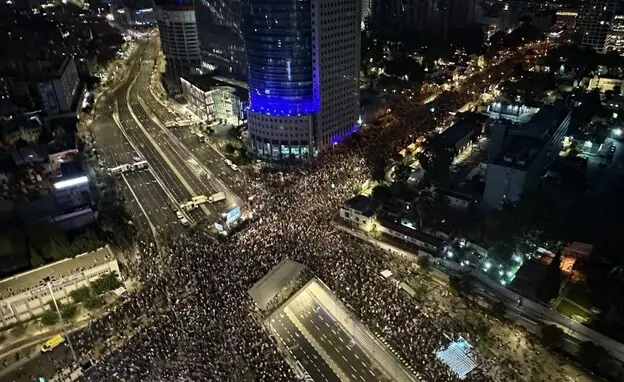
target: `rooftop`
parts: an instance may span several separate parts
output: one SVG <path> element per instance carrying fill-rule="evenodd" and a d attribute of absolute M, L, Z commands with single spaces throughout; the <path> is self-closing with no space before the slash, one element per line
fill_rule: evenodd
<path fill-rule="evenodd" d="M 377 218 L 378 223 L 385 227 L 390 229 L 394 231 L 413 238 L 420 241 L 439 248 L 443 244 L 443 240 L 434 236 L 427 234 L 423 232 L 406 226 L 397 222 L 392 219 L 383 216 Z"/>
<path fill-rule="evenodd" d="M 506 146 L 503 152 L 500 156 L 493 161 L 493 163 L 502 166 L 510 167 L 521 170 L 528 168 L 539 152 L 541 147 L 541 141 L 533 138 L 519 137 L 513 137 L 511 141 Z"/>
<path fill-rule="evenodd" d="M 379 208 L 381 204 L 364 195 L 358 195 L 350 199 L 345 202 L 345 205 L 352 209 L 356 210 L 365 216 L 369 217 L 373 215 Z"/>
<path fill-rule="evenodd" d="M 45 266 L 41 267 L 7 278 L 0 281 L 0 297 L 5 298 L 37 288 L 45 285 L 43 279 L 48 277 L 53 281 L 58 281 L 73 274 L 107 263 L 115 259 L 113 254 L 108 247 L 104 247 L 95 251 L 79 255 L 74 258 L 61 260 Z"/>
<path fill-rule="evenodd" d="M 457 122 L 451 126 L 439 135 L 443 139 L 449 144 L 454 145 L 464 139 L 469 135 L 474 134 L 477 129 L 477 126 L 475 122 L 467 120 L 462 120 Z"/>
<path fill-rule="evenodd" d="M 270 303 L 281 291 L 298 278 L 299 275 L 306 267 L 302 264 L 290 259 L 284 259 L 270 270 L 270 271 L 251 287 L 248 292 L 256 304 L 261 309 L 265 309 Z"/>
<path fill-rule="evenodd" d="M 527 122 L 522 125 L 520 130 L 523 135 L 537 138 L 541 140 L 550 135 L 559 127 L 571 112 L 569 108 L 561 104 L 557 104 L 555 105 L 545 105 Z"/>
<path fill-rule="evenodd" d="M 536 300 L 538 299 L 538 291 L 540 284 L 546 273 L 548 266 L 536 259 L 532 259 L 525 262 L 517 271 L 514 278 L 510 284 L 509 289 L 518 293 L 523 296 Z"/>
<path fill-rule="evenodd" d="M 231 88 L 236 96 L 241 100 L 247 100 L 249 96 L 248 88 L 242 83 L 238 81 L 225 79 L 225 78 L 207 75 L 187 75 L 182 78 L 206 93 L 207 92 L 219 88 Z"/>

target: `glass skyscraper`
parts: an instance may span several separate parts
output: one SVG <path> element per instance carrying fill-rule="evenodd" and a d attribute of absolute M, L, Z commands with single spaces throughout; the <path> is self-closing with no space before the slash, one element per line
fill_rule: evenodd
<path fill-rule="evenodd" d="M 319 109 L 313 105 L 311 33 L 311 11 L 310 0 L 295 1 L 291 0 L 245 0 L 244 5 L 243 32 L 245 37 L 248 65 L 248 81 L 250 97 L 250 111 L 286 116 L 310 114 Z"/>
<path fill-rule="evenodd" d="M 180 77 L 186 74 L 198 72 L 201 66 L 201 61 L 194 4 L 194 0 L 154 0 L 154 14 L 159 28 L 161 47 L 166 61 L 165 84 L 168 91 L 172 93 L 181 93 L 181 86 Z"/>
<path fill-rule="evenodd" d="M 273 158 L 295 157 L 304 158 L 335 143 L 356 129 L 359 115 L 359 77 L 361 0 L 337 0 L 329 2 L 322 0 L 242 0 L 242 30 L 245 43 L 248 67 L 248 82 L 250 101 L 248 120 L 250 139 L 250 149 L 258 155 Z"/>

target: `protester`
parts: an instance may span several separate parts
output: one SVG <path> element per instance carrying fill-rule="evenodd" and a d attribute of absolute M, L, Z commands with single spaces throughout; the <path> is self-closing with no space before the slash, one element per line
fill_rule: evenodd
<path fill-rule="evenodd" d="M 397 97 L 392 126 L 369 125 L 365 131 L 325 154 L 303 169 L 290 171 L 266 170 L 252 176 L 246 192 L 250 205 L 244 207 L 251 220 L 246 228 L 224 240 L 216 239 L 202 230 L 185 233 L 168 239 L 161 251 L 149 240 L 140 240 L 138 260 L 130 269 L 143 286 L 121 304 L 74 336 L 77 354 L 103 353 L 100 360 L 81 377 L 80 381 L 295 381 L 296 377 L 279 352 L 270 333 L 257 316 L 247 290 L 283 258 L 290 258 L 306 265 L 377 335 L 384 338 L 424 380 L 440 382 L 457 380 L 453 373 L 434 356 L 447 338 L 471 335 L 462 332 L 457 322 L 436 306 L 420 306 L 378 275 L 392 261 L 386 253 L 335 229 L 330 220 L 342 205 L 372 174 L 372 168 L 438 125 L 448 114 L 473 98 L 473 93 L 481 90 L 488 72 L 483 71 L 465 82 L 461 91 L 445 92 L 438 96 L 434 106 L 409 104 Z M 468 381 L 489 381 L 487 362 L 481 362 L 481 368 L 468 376 Z M 499 68 L 494 68 L 495 81 L 503 75 L 501 67 L 510 63 L 504 61 Z"/>

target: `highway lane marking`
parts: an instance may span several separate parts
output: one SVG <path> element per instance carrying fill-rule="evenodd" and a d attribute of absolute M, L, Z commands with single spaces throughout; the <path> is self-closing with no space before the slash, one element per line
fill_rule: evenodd
<path fill-rule="evenodd" d="M 193 197 L 198 195 L 187 182 L 185 178 L 181 174 L 168 157 L 159 146 L 153 137 L 150 135 L 134 112 L 130 100 L 130 91 L 134 86 L 136 82 L 139 77 L 137 76 L 133 81 L 128 88 L 126 92 L 126 105 L 132 117 L 148 140 L 164 160 L 182 184 Z M 210 212 L 206 206 L 202 204 L 200 207 L 206 215 L 210 215 Z"/>

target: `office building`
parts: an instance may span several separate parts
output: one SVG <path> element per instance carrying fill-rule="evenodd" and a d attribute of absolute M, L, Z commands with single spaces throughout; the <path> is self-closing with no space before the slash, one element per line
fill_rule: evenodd
<path fill-rule="evenodd" d="M 246 79 L 247 66 L 241 27 L 241 0 L 198 0 L 195 4 L 195 9 L 200 46 L 202 54 L 202 61 L 208 70 L 216 70 L 221 75 L 242 79 Z"/>
<path fill-rule="evenodd" d="M 592 48 L 599 52 L 603 52 L 605 48 L 605 44 L 607 35 L 610 31 L 614 16 L 616 4 L 616 0 L 584 0 L 581 7 L 576 25 L 582 35 L 581 44 Z"/>
<path fill-rule="evenodd" d="M 609 33 L 607 35 L 605 45 L 605 51 L 617 51 L 620 55 L 624 55 L 624 15 L 616 15 L 613 20 Z"/>
<path fill-rule="evenodd" d="M 37 62 L 36 71 L 32 70 L 33 77 L 37 78 L 37 90 L 41 108 L 49 115 L 71 112 L 76 97 L 80 82 L 75 62 L 73 58 L 67 56 L 58 66 L 52 65 L 46 65 L 42 62 Z"/>
<path fill-rule="evenodd" d="M 194 4 L 193 0 L 154 0 L 154 12 L 160 34 L 161 48 L 166 60 L 165 83 L 166 90 L 174 95 L 182 92 L 180 77 L 186 74 L 196 74 L 200 72 L 201 60 Z"/>
<path fill-rule="evenodd" d="M 239 126 L 244 119 L 244 111 L 248 96 L 248 91 L 246 87 L 239 86 L 221 81 L 217 78 L 208 76 L 186 76 L 182 78 L 182 85 L 184 97 L 187 102 L 187 108 L 197 116 L 203 120 L 210 124 L 215 123 L 226 125 Z"/>
<path fill-rule="evenodd" d="M 372 16 L 373 4 L 373 0 L 362 0 L 361 11 L 362 11 L 361 22 L 361 29 L 364 30 L 366 25 L 365 24 L 367 20 L 368 19 Z"/>
<path fill-rule="evenodd" d="M 333 145 L 358 129 L 359 111 L 360 38 L 361 0 L 243 0 L 243 32 L 247 54 L 250 107 L 248 114 L 249 142 L 250 150 L 258 155 L 277 159 L 290 157 L 305 158 Z"/>
<path fill-rule="evenodd" d="M 486 184 L 482 202 L 483 207 L 487 209 L 500 209 L 506 203 L 512 203 L 518 201 L 521 197 L 523 192 L 535 189 L 541 177 L 556 158 L 561 147 L 561 143 L 568 129 L 571 113 L 570 109 L 563 105 L 557 104 L 550 106 L 545 106 L 527 122 L 520 124 L 509 121 L 500 121 L 492 126 L 492 133 L 488 155 L 489 159 L 486 175 Z"/>
<path fill-rule="evenodd" d="M 0 328 L 36 318 L 48 309 L 52 299 L 49 288 L 43 280 L 49 277 L 55 299 L 60 303 L 66 304 L 70 302 L 70 293 L 78 288 L 89 286 L 89 283 L 106 274 L 114 272 L 119 276 L 119 267 L 114 255 L 108 247 L 104 247 L 95 251 L 82 254 L 70 259 L 66 259 L 26 272 L 8 278 L 0 281 Z"/>

